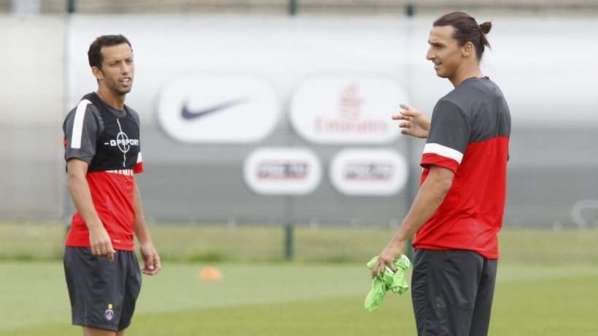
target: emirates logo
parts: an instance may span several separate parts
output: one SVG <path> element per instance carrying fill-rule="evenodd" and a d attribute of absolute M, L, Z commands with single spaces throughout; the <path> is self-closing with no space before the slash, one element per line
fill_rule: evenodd
<path fill-rule="evenodd" d="M 315 130 L 324 133 L 349 134 L 373 134 L 386 132 L 388 126 L 384 121 L 370 118 L 364 118 L 363 113 L 364 98 L 362 98 L 360 87 L 357 83 L 350 83 L 341 91 L 338 100 L 338 114 L 331 116 L 320 116 L 315 119 Z"/>
<path fill-rule="evenodd" d="M 339 100 L 339 109 L 341 117 L 348 120 L 358 120 L 362 112 L 362 106 L 363 100 L 360 94 L 360 90 L 358 85 L 352 83 L 345 88 L 341 93 Z"/>

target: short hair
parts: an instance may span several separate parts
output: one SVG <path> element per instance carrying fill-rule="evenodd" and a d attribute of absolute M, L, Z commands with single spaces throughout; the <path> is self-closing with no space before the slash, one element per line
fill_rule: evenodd
<path fill-rule="evenodd" d="M 492 22 L 485 22 L 479 25 L 473 17 L 466 13 L 457 11 L 446 14 L 437 19 L 433 24 L 433 26 L 452 26 L 455 31 L 453 36 L 458 42 L 460 46 L 464 46 L 467 42 L 471 42 L 475 47 L 477 59 L 481 60 L 486 46 L 490 47 L 489 41 L 487 40 L 486 36 L 490 31 L 492 27 Z"/>
<path fill-rule="evenodd" d="M 120 35 L 103 35 L 96 38 L 90 46 L 88 52 L 88 59 L 90 67 L 96 67 L 101 69 L 103 58 L 102 60 L 101 48 L 118 45 L 125 43 L 129 45 L 132 49 L 132 46 L 128 39 L 124 36 L 119 34 Z"/>

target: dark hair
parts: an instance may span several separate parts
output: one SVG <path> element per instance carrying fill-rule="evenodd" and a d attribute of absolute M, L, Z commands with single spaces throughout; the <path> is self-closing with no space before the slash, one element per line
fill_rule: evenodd
<path fill-rule="evenodd" d="M 492 27 L 492 22 L 485 22 L 479 25 L 473 17 L 464 12 L 453 12 L 442 16 L 433 23 L 433 26 L 452 26 L 455 30 L 453 37 L 457 40 L 460 46 L 464 46 L 467 42 L 471 42 L 474 46 L 476 51 L 476 55 L 479 61 L 482 57 L 485 49 L 485 47 L 491 47 L 486 37 L 486 36 L 490 31 Z"/>
<path fill-rule="evenodd" d="M 125 36 L 121 35 L 103 35 L 96 38 L 90 46 L 88 52 L 88 59 L 90 67 L 96 67 L 101 69 L 102 63 L 102 58 L 101 49 L 104 47 L 114 46 L 119 45 L 125 43 L 132 47 L 130 42 Z"/>

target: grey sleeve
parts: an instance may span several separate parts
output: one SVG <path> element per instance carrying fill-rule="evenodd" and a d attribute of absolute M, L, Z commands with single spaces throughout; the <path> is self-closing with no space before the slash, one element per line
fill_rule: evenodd
<path fill-rule="evenodd" d="M 438 102 L 434 109 L 431 122 L 431 126 L 427 143 L 430 144 L 437 144 L 457 151 L 463 154 L 469 142 L 471 128 L 462 111 L 455 103 L 443 99 Z"/>
<path fill-rule="evenodd" d="M 137 126 L 139 130 L 139 146 L 138 163 L 142 162 L 141 161 L 141 124 L 140 117 L 139 113 L 132 109 L 133 108 L 126 108 L 130 111 L 129 112 L 137 124 Z"/>
<path fill-rule="evenodd" d="M 140 117 L 138 112 L 127 106 L 127 109 L 133 118 L 136 122 L 139 127 L 140 127 L 141 123 L 140 122 Z"/>
<path fill-rule="evenodd" d="M 90 163 L 96 152 L 96 145 L 97 139 L 100 133 L 100 129 L 97 118 L 93 115 L 96 113 L 96 108 L 90 104 L 83 106 L 80 103 L 77 108 L 71 111 L 67 116 L 63 125 L 65 149 L 65 160 L 77 159 Z"/>

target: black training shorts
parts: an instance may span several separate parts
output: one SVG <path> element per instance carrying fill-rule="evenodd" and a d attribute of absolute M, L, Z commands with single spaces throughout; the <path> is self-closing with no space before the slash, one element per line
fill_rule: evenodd
<path fill-rule="evenodd" d="M 497 261 L 488 259 L 472 251 L 454 250 L 424 250 L 420 249 L 415 251 L 412 281 L 412 299 L 419 336 L 486 336 L 488 332 L 497 268 Z"/>
<path fill-rule="evenodd" d="M 77 325 L 114 331 L 120 331 L 126 329 L 130 324 L 141 285 L 141 274 L 138 262 L 133 251 L 116 251 L 113 261 L 109 261 L 107 257 L 97 257 L 92 255 L 90 248 L 66 247 L 64 258 L 65 275 L 72 309 L 72 324 Z"/>

